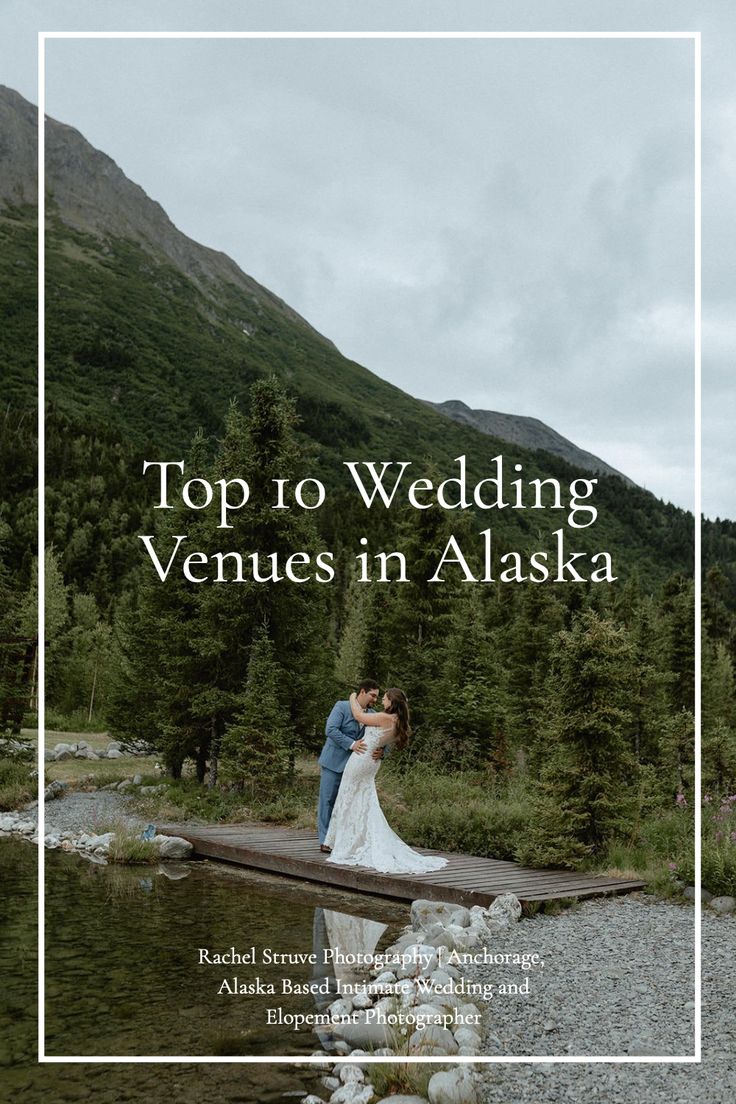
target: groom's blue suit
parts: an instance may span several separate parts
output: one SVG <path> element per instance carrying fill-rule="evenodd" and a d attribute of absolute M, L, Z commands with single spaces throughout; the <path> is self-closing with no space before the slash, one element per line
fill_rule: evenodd
<path fill-rule="evenodd" d="M 351 753 L 352 744 L 361 737 L 364 729 L 353 717 L 349 701 L 338 701 L 333 708 L 326 723 L 326 740 L 319 758 L 321 771 L 318 813 L 318 828 L 320 844 L 324 843 L 343 772 Z M 375 712 L 369 708 L 366 712 Z"/>

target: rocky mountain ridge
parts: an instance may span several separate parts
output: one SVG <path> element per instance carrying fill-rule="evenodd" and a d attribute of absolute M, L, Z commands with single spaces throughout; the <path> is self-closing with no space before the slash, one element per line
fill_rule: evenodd
<path fill-rule="evenodd" d="M 143 189 L 128 178 L 112 158 L 92 145 L 74 128 L 45 116 L 47 209 L 50 216 L 56 214 L 65 225 L 97 238 L 118 237 L 135 241 L 147 250 L 165 258 L 209 296 L 215 295 L 218 286 L 229 284 L 248 294 L 256 303 L 263 301 L 333 346 L 279 297 L 242 271 L 226 254 L 195 242 L 176 227 L 160 204 L 149 197 Z M 37 203 L 37 108 L 12 89 L 0 84 L 0 207 Z"/>
<path fill-rule="evenodd" d="M 633 487 L 633 481 L 595 455 L 580 448 L 540 420 L 532 417 L 508 414 L 492 411 L 472 409 L 460 400 L 449 400 L 441 403 L 426 402 L 430 407 L 459 423 L 469 425 L 483 433 L 534 450 L 540 449 L 558 456 L 574 466 L 589 471 L 618 476 Z"/>

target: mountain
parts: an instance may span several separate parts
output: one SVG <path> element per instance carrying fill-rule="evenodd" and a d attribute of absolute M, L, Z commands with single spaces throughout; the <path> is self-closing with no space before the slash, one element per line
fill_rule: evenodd
<path fill-rule="evenodd" d="M 587 471 L 617 476 L 633 487 L 633 481 L 594 455 L 580 448 L 541 421 L 535 418 L 483 410 L 472 409 L 460 400 L 449 400 L 441 403 L 427 403 L 432 408 L 460 423 L 472 426 L 482 433 L 534 450 L 540 449 L 560 457 L 574 467 Z"/>
<path fill-rule="evenodd" d="M 156 259 L 168 261 L 183 275 L 192 280 L 205 295 L 215 297 L 218 284 L 230 283 L 257 303 L 265 301 L 278 312 L 315 333 L 306 321 L 270 291 L 248 276 L 225 254 L 198 244 L 178 230 L 158 203 L 148 197 L 142 188 L 128 179 L 112 159 L 92 146 L 77 130 L 47 116 L 45 130 L 46 155 L 45 174 L 48 200 L 62 222 L 71 229 L 100 238 L 124 238 L 139 244 Z M 37 109 L 12 89 L 0 85 L 0 204 L 37 203 L 37 167 L 35 147 Z"/>
<path fill-rule="evenodd" d="M 522 464 L 525 479 L 556 477 L 563 486 L 580 475 L 579 461 L 539 450 L 538 444 L 511 442 L 450 418 L 345 357 L 293 309 L 238 268 L 228 257 L 190 240 L 172 224 L 162 207 L 131 182 L 113 161 L 72 128 L 48 118 L 46 274 L 47 523 L 50 540 L 62 551 L 65 575 L 108 601 L 140 559 L 135 538 L 151 505 L 150 487 L 141 481 L 141 460 L 181 457 L 200 425 L 211 439 L 220 435 L 229 402 L 234 398 L 247 413 L 251 383 L 274 373 L 294 398 L 299 416 L 304 474 L 322 479 L 331 491 L 329 508 L 318 512 L 326 539 L 365 523 L 343 465 L 346 460 L 411 460 L 411 479 L 431 474 L 435 481 L 457 474 L 456 457 L 466 454 L 470 481 L 488 478 L 491 458 L 502 452 L 507 465 Z M 0 92 L 0 310 L 6 349 L 0 398 L 20 420 L 34 406 L 36 309 L 35 108 L 16 93 L 4 88 Z M 576 547 L 587 552 L 611 550 L 621 570 L 635 565 L 643 578 L 660 581 L 673 570 L 689 572 L 692 558 L 692 516 L 607 473 L 596 487 L 597 524 L 575 532 Z M 542 547 L 565 518 L 557 512 L 502 511 L 492 514 L 494 536 L 512 548 Z M 5 460 L 11 464 L 15 442 Z"/>

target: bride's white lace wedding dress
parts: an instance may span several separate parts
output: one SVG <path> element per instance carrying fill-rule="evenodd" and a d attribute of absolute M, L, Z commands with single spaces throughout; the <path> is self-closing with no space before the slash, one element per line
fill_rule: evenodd
<path fill-rule="evenodd" d="M 437 870 L 446 865 L 447 860 L 437 856 L 425 856 L 414 851 L 392 831 L 380 807 L 374 778 L 382 761 L 372 757 L 372 751 L 385 742 L 385 730 L 378 726 L 366 726 L 364 733 L 366 749 L 362 754 L 352 753 L 346 765 L 333 810 L 325 843 L 333 849 L 327 861 L 341 865 L 357 865 L 388 873 L 421 873 Z"/>

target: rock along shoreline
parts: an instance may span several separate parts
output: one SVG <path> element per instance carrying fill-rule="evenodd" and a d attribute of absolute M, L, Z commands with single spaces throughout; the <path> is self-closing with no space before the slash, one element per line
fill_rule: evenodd
<path fill-rule="evenodd" d="M 457 1058 L 472 1059 L 482 1050 L 482 1024 L 487 1004 L 477 992 L 481 989 L 464 968 L 464 960 L 474 960 L 474 952 L 486 947 L 501 932 L 515 925 L 521 915 L 521 904 L 512 893 L 497 897 L 489 908 L 466 908 L 455 903 L 417 900 L 412 903 L 410 921 L 397 940 L 381 954 L 382 963 L 372 967 L 365 982 L 352 996 L 342 994 L 327 1010 L 331 1020 L 331 1049 L 342 1058 L 381 1057 L 390 1065 L 419 1057 L 445 1058 L 456 1064 L 451 1068 L 436 1068 L 427 1081 L 427 1096 L 394 1094 L 380 1098 L 398 1104 L 477 1104 L 476 1075 L 472 1062 L 457 1063 Z M 368 1104 L 377 1094 L 370 1077 L 371 1063 L 339 1061 L 325 1064 L 328 1071 L 321 1080 L 328 1094 L 325 1098 L 311 1094 L 301 1104 Z M 313 1056 L 330 1057 L 325 1050 Z"/>

